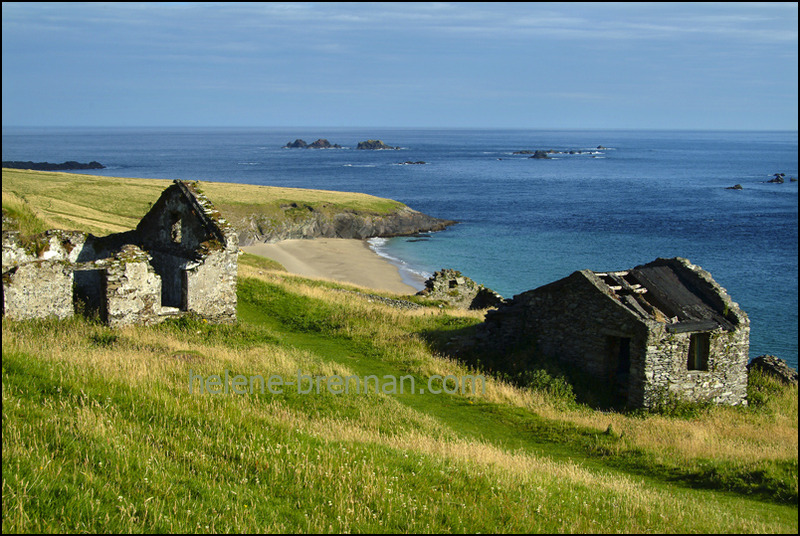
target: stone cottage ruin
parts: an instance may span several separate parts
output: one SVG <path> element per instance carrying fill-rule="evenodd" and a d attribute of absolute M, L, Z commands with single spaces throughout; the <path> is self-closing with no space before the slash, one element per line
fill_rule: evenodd
<path fill-rule="evenodd" d="M 609 386 L 627 407 L 652 407 L 671 394 L 692 401 L 706 401 L 734 405 L 746 403 L 747 366 L 749 347 L 749 318 L 707 272 L 683 258 L 661 259 L 629 270 L 614 272 L 578 271 L 563 279 L 518 295 L 487 315 L 480 337 L 503 349 L 528 344 L 541 355 L 582 371 Z"/>
<path fill-rule="evenodd" d="M 101 237 L 75 231 L 53 230 L 24 239 L 16 232 L 3 232 L 3 314 L 14 319 L 55 317 L 66 318 L 78 313 L 95 314 L 112 326 L 156 323 L 170 316 L 193 313 L 214 323 L 234 322 L 236 318 L 236 285 L 238 254 L 238 237 L 234 230 L 195 185 L 177 180 L 162 193 L 134 230 Z"/>
<path fill-rule="evenodd" d="M 503 301 L 502 296 L 467 277 L 463 276 L 460 271 L 449 269 L 443 269 L 434 273 L 425 283 L 425 288 L 416 294 L 435 300 L 441 300 L 454 307 L 466 309 L 483 309 L 496 306 Z"/>

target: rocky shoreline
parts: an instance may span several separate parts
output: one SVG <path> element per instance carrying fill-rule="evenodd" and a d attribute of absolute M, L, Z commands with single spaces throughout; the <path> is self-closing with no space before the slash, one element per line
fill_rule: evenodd
<path fill-rule="evenodd" d="M 39 171 L 55 171 L 76 170 L 99 169 L 105 169 L 105 166 L 95 160 L 88 163 L 80 163 L 76 161 L 68 161 L 61 163 L 23 161 L 2 161 L 2 168 L 19 169 L 23 169 Z"/>
<path fill-rule="evenodd" d="M 418 233 L 441 231 L 459 222 L 432 217 L 405 206 L 395 211 L 384 215 L 352 211 L 340 212 L 330 215 L 317 211 L 310 211 L 303 219 L 291 220 L 277 220 L 256 214 L 251 215 L 241 222 L 234 222 L 239 230 L 239 240 L 241 245 L 249 245 L 266 242 L 268 243 L 291 239 L 334 238 L 345 238 L 360 239 L 414 235 Z"/>

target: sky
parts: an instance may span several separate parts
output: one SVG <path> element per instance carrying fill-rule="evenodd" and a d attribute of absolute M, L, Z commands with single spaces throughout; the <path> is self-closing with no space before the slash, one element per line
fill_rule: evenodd
<path fill-rule="evenodd" d="M 798 130 L 798 3 L 788 3 L 350 3 L 59 3 L 3 2 L 2 7 L 2 126 L 57 126 L 386 127 L 437 128 L 784 130 Z"/>

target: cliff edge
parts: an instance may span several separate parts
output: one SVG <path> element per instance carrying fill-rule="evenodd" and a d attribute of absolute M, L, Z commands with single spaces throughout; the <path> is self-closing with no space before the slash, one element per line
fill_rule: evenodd
<path fill-rule="evenodd" d="M 237 229 L 240 244 L 245 245 L 299 238 L 364 238 L 410 235 L 421 232 L 439 231 L 458 222 L 432 217 L 412 209 L 401 202 L 360 193 L 291 188 L 203 181 L 192 186 L 211 199 L 227 221 Z M 171 182 L 161 179 L 134 179 L 55 172 L 3 169 L 3 227 L 31 234 L 54 228 L 78 230 L 101 236 L 133 229 L 152 206 L 152 199 L 157 198 Z"/>
<path fill-rule="evenodd" d="M 303 207 L 295 205 L 284 210 L 284 217 L 276 217 L 257 213 L 241 218 L 237 218 L 232 222 L 239 230 L 240 245 L 249 245 L 261 242 L 274 242 L 287 239 L 338 238 L 364 239 L 374 237 L 387 237 L 411 235 L 421 232 L 440 231 L 458 222 L 431 217 L 405 206 L 385 214 L 373 213 L 347 209 L 343 211 L 316 209 L 309 205 Z"/>

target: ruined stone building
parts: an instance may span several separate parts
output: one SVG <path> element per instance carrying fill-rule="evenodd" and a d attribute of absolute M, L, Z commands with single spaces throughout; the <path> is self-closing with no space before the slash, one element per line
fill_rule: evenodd
<path fill-rule="evenodd" d="M 434 273 L 425 283 L 425 288 L 416 294 L 435 300 L 441 300 L 454 307 L 466 309 L 483 309 L 496 306 L 503 301 L 502 296 L 467 277 L 463 276 L 460 271 L 449 269 L 443 269 Z"/>
<path fill-rule="evenodd" d="M 565 278 L 518 295 L 487 315 L 480 337 L 502 348 L 530 344 L 533 351 L 585 373 L 611 387 L 628 407 L 652 407 L 671 393 L 683 399 L 735 405 L 745 403 L 749 344 L 749 318 L 708 273 L 684 258 L 661 259 L 626 271 L 608 272 L 578 271 Z"/>
<path fill-rule="evenodd" d="M 170 316 L 193 313 L 215 323 L 233 322 L 236 318 L 236 284 L 238 257 L 238 238 L 236 232 L 195 185 L 177 180 L 166 189 L 134 230 L 101 237 L 75 231 L 51 230 L 36 236 L 23 238 L 16 232 L 3 232 L 3 314 L 14 319 L 55 317 L 66 318 L 78 313 L 95 314 L 112 326 L 156 323 Z"/>

